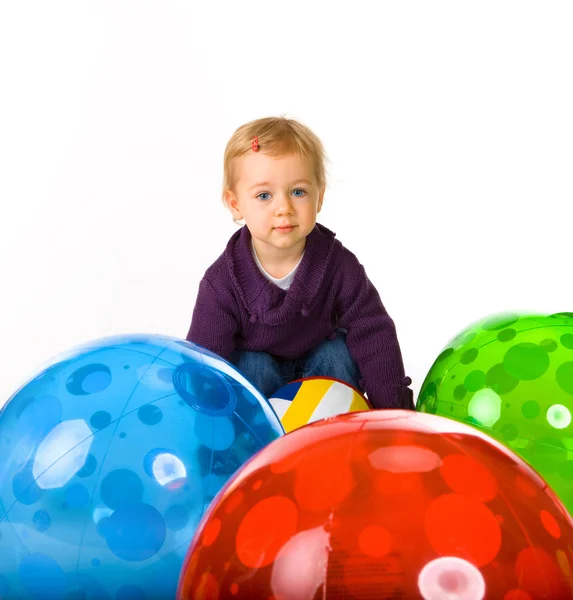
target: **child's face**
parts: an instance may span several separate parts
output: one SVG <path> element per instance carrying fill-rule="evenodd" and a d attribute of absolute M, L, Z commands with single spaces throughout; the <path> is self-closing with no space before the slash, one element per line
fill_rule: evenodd
<path fill-rule="evenodd" d="M 235 219 L 243 219 L 248 227 L 258 252 L 273 252 L 276 248 L 291 251 L 304 249 L 306 238 L 315 226 L 317 214 L 321 210 L 324 192 L 324 186 L 319 190 L 311 161 L 294 154 L 272 157 L 260 152 L 252 152 L 237 161 L 235 192 L 228 190 L 226 194 L 227 203 Z M 289 229 L 281 229 L 287 225 L 292 227 Z"/>

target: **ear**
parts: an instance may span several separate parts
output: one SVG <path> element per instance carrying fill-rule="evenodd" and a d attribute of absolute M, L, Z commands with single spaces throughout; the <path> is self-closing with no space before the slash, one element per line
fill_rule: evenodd
<path fill-rule="evenodd" d="M 320 212 L 322 207 L 325 190 L 325 185 L 323 185 L 319 192 L 319 196 L 317 208 L 317 213 L 319 213 Z"/>
<path fill-rule="evenodd" d="M 234 219 L 238 220 L 242 220 L 242 215 L 237 198 L 236 197 L 232 190 L 228 189 L 225 192 L 225 202 L 227 206 L 232 214 Z"/>

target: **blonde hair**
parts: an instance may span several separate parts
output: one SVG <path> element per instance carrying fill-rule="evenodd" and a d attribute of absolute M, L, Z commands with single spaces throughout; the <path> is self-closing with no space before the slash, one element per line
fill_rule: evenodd
<path fill-rule="evenodd" d="M 224 169 L 222 198 L 225 205 L 225 193 L 227 189 L 232 190 L 235 183 L 235 171 L 234 166 L 235 160 L 253 151 L 251 145 L 254 137 L 257 137 L 261 153 L 274 157 L 290 154 L 297 154 L 313 161 L 315 173 L 319 188 L 327 185 L 327 172 L 326 168 L 327 156 L 320 139 L 307 127 L 298 121 L 281 117 L 267 117 L 251 121 L 237 128 L 226 145 L 224 156 Z"/>

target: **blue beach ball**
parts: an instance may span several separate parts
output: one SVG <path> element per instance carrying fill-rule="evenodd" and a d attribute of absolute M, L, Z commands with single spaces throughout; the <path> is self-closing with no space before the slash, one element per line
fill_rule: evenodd
<path fill-rule="evenodd" d="M 204 512 L 224 483 L 248 458 L 285 432 L 267 400 L 233 365 L 195 344 L 155 334 L 106 338 L 76 348 L 51 362 L 14 394 L 0 411 L 0 597 L 17 599 L 140 600 L 175 597 L 179 574 L 188 545 Z"/>

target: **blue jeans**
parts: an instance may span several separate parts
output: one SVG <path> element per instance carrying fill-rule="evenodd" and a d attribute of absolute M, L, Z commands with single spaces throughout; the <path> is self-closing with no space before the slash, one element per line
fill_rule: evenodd
<path fill-rule="evenodd" d="M 337 328 L 335 339 L 326 339 L 313 349 L 297 359 L 289 360 L 281 359 L 264 352 L 236 350 L 231 354 L 229 361 L 260 391 L 269 399 L 276 391 L 291 381 L 301 378 L 316 376 L 334 378 L 345 382 L 362 391 L 360 384 L 361 375 L 356 364 L 349 353 L 346 343 L 346 330 Z"/>

